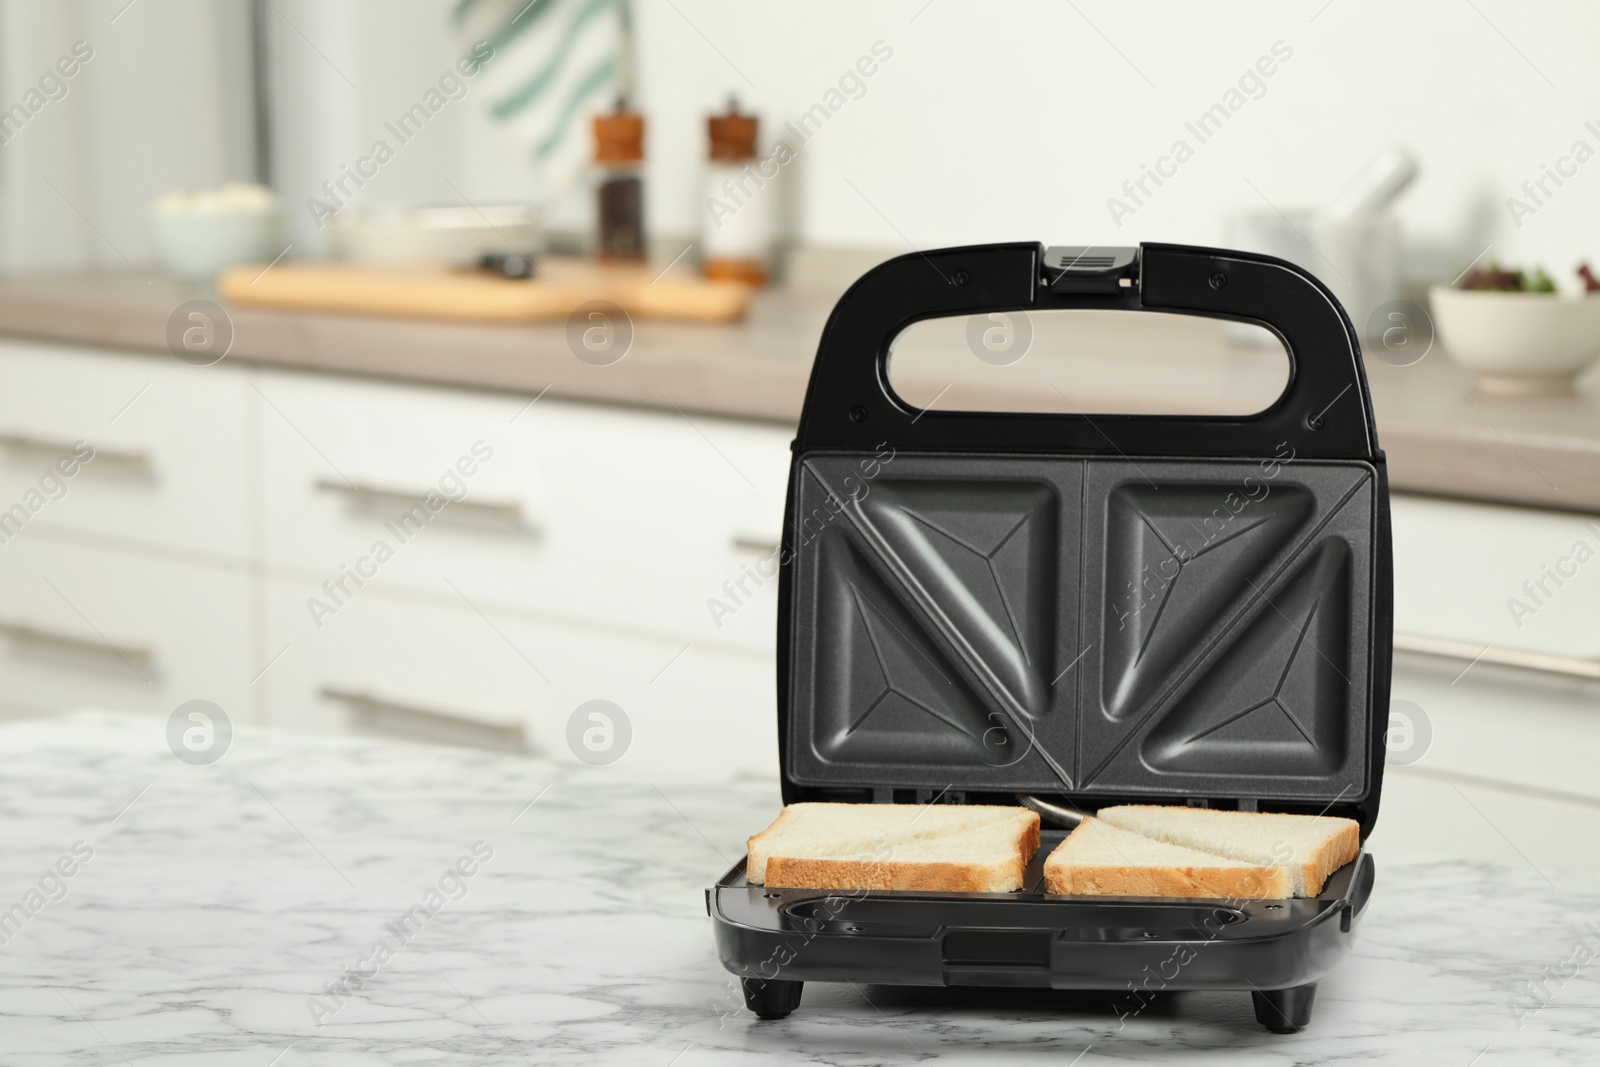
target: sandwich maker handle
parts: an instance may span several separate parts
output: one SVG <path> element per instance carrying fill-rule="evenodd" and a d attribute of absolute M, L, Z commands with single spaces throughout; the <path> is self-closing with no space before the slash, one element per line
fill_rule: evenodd
<path fill-rule="evenodd" d="M 1121 456 L 1279 456 L 1285 443 L 1299 458 L 1380 459 L 1370 400 L 1356 332 L 1332 293 L 1310 273 L 1286 261 L 1252 253 L 1167 244 L 1145 244 L 1135 248 L 1047 249 L 1037 243 L 1013 243 L 916 252 L 885 262 L 864 275 L 839 300 L 823 332 L 795 443 L 796 450 L 866 451 L 888 446 L 913 451 L 989 451 Z M 1182 313 L 1254 323 L 1272 331 L 1284 345 L 1290 366 L 1284 393 L 1264 411 L 1242 416 L 1121 415 L 945 411 L 912 407 L 893 393 L 887 374 L 888 346 L 905 327 L 926 318 L 1051 309 L 1108 309 Z"/>

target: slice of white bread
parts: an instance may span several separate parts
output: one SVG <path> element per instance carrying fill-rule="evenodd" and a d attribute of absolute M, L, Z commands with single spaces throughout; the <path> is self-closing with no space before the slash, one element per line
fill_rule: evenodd
<path fill-rule="evenodd" d="M 1047 858 L 1044 865 L 1047 892 L 1055 894 L 1256 899 L 1274 899 L 1291 896 L 1292 875 L 1284 866 L 1253 864 L 1163 842 L 1110 824 L 1087 816 Z"/>
<path fill-rule="evenodd" d="M 1039 846 L 1039 816 L 1029 809 L 1009 806 L 816 803 L 789 804 L 766 830 L 748 839 L 747 881 L 768 886 L 832 889 L 889 889 L 974 892 L 1012 892 L 1022 888 L 1023 872 Z"/>
<path fill-rule="evenodd" d="M 1360 847 L 1358 823 L 1339 817 L 1218 810 L 1164 805 L 1125 805 L 1101 808 L 1096 817 L 1107 824 L 1161 841 L 1255 865 L 1288 867 L 1292 878 L 1291 896 L 1316 896 L 1330 874 L 1356 857 Z"/>

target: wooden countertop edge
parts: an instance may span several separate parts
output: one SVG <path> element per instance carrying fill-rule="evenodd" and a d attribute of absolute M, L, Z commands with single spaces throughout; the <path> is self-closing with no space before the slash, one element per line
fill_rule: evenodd
<path fill-rule="evenodd" d="M 279 312 L 232 306 L 227 309 L 236 334 L 228 359 L 266 366 L 358 375 L 468 389 L 501 389 L 581 401 L 624 405 L 694 415 L 753 420 L 795 426 L 811 370 L 809 358 L 729 360 L 696 355 L 686 341 L 638 346 L 612 366 L 590 366 L 566 350 L 561 326 L 539 327 L 525 362 L 507 358 L 507 338 L 528 345 L 530 328 Z M 1600 438 L 1501 432 L 1491 426 L 1444 429 L 1398 419 L 1380 421 L 1380 441 L 1387 454 L 1391 486 L 1394 490 L 1600 514 Z M 0 334 L 159 353 L 168 351 L 165 317 L 153 311 L 148 296 L 118 293 L 73 294 L 56 287 L 13 280 L 0 284 Z M 440 360 L 440 348 L 456 352 L 457 359 Z"/>
<path fill-rule="evenodd" d="M 1600 443 L 1566 440 L 1560 445 L 1530 442 L 1516 446 L 1505 440 L 1473 434 L 1444 436 L 1402 425 L 1381 428 L 1380 442 L 1385 451 L 1392 490 L 1591 513 L 1600 512 Z"/>
<path fill-rule="evenodd" d="M 527 328 L 261 310 L 231 305 L 226 308 L 236 335 L 225 359 L 266 366 L 349 374 L 471 389 L 500 389 L 572 399 L 794 425 L 798 419 L 810 368 L 777 361 L 713 361 L 681 352 L 677 345 L 636 346 L 610 367 L 585 364 L 566 350 L 561 326 L 545 327 L 524 363 L 506 357 L 508 344 L 527 344 Z M 109 295 L 91 301 L 63 297 L 50 290 L 24 293 L 0 288 L 0 335 L 155 353 L 169 352 L 165 319 L 151 314 L 147 300 Z M 440 348 L 452 351 L 457 358 L 441 360 Z"/>

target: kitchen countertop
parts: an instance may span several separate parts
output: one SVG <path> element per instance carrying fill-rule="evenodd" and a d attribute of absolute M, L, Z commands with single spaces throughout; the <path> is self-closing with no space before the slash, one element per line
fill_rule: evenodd
<path fill-rule="evenodd" d="M 1378 857 L 1378 882 L 1354 950 L 1320 986 L 1313 1023 L 1303 1035 L 1271 1036 L 1256 1025 L 1244 992 L 1165 995 L 1121 1028 L 1103 996 L 1026 990 L 915 990 L 811 984 L 796 1014 L 781 1022 L 754 1021 L 716 959 L 702 892 L 778 808 L 775 782 L 631 782 L 613 768 L 572 768 L 480 752 L 241 730 L 219 763 L 194 767 L 173 758 L 159 719 L 80 713 L 0 727 L 6 850 L 0 905 L 11 906 L 62 856 L 93 850 L 64 882 L 67 895 L 44 905 L 0 950 L 0 1042 L 5 1063 L 29 1066 L 198 1063 L 296 1067 L 314 1064 L 818 1064 L 1163 1063 L 1248 1065 L 1330 1061 L 1452 1065 L 1591 1061 L 1600 1024 L 1600 961 L 1547 985 L 1549 1003 L 1517 1024 L 1508 1005 L 1520 982 L 1560 968 L 1579 942 L 1600 946 L 1600 894 L 1587 877 L 1548 882 L 1528 868 L 1444 858 Z M 440 880 L 444 867 L 477 850 L 471 876 L 446 883 L 436 909 L 348 1000 L 336 1004 L 324 987 L 371 955 L 372 945 Z"/>
<path fill-rule="evenodd" d="M 723 326 L 640 321 L 626 358 L 606 367 L 581 362 L 568 347 L 565 323 L 500 326 L 280 312 L 235 306 L 229 310 L 235 335 L 228 359 L 532 394 L 548 388 L 554 396 L 795 424 L 818 338 L 840 288 L 761 292 L 744 323 Z M 1474 393 L 1470 377 L 1437 349 L 1412 367 L 1367 360 L 1381 438 L 1395 489 L 1600 513 L 1600 367 L 1590 371 L 1578 395 L 1552 398 L 1492 397 Z M 930 357 L 904 391 L 908 399 L 945 408 L 972 402 L 1031 407 L 1055 403 L 1054 390 L 1080 410 L 1147 410 L 1155 402 L 1175 411 L 1209 411 L 1251 395 L 1260 359 L 1223 348 L 1220 328 L 1207 346 L 1222 362 L 1208 365 L 1189 347 L 1158 337 L 1148 345 L 1152 359 L 1130 380 L 1125 350 L 1109 345 L 1097 356 L 1061 358 L 1036 341 L 1036 356 L 1002 372 L 950 343 Z M 165 351 L 168 320 L 181 302 L 207 294 L 155 273 L 105 272 L 11 277 L 0 281 L 0 333 L 128 350 Z"/>

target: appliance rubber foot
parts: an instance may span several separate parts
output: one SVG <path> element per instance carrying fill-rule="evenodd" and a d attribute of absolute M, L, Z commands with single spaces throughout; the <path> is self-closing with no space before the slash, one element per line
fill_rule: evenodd
<path fill-rule="evenodd" d="M 1263 991 L 1257 990 L 1251 992 L 1256 1018 L 1265 1028 L 1274 1033 L 1284 1034 L 1297 1033 L 1310 1023 L 1316 989 L 1316 983 L 1285 989 Z"/>
<path fill-rule="evenodd" d="M 743 978 L 741 981 L 746 1007 L 761 1019 L 772 1020 L 785 1018 L 799 1005 L 804 982 L 796 980 L 770 980 Z"/>

